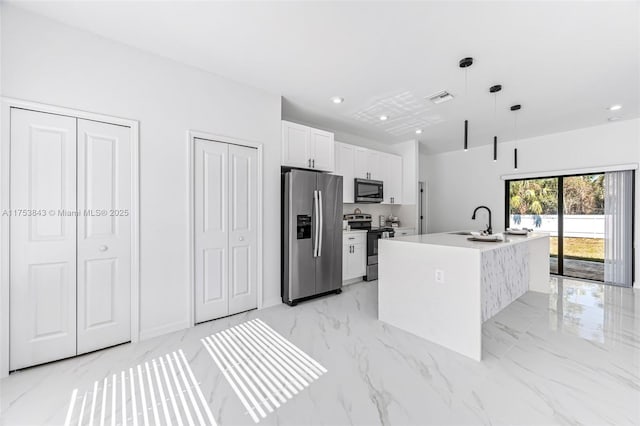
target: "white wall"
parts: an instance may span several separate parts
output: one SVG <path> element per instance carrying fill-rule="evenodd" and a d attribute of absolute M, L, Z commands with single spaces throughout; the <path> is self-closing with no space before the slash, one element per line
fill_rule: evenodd
<path fill-rule="evenodd" d="M 2 95 L 10 97 L 138 120 L 140 127 L 141 315 L 140 321 L 142 336 L 148 337 L 188 326 L 189 263 L 188 258 L 188 150 L 186 131 L 192 129 L 264 143 L 264 304 L 280 303 L 280 194 L 280 125 L 281 103 L 280 96 L 249 87 L 52 21 L 3 4 L 1 33 L 2 53 Z"/>
<path fill-rule="evenodd" d="M 493 163 L 493 145 L 469 149 L 466 153 L 462 150 L 433 155 L 421 155 L 420 176 L 428 181 L 428 210 L 427 215 L 429 232 L 439 232 L 452 230 L 480 229 L 485 223 L 484 213 L 477 222 L 470 219 L 475 206 L 484 205 L 490 207 L 493 213 L 493 226 L 496 231 L 504 230 L 505 204 L 505 182 L 499 177 L 504 174 L 559 171 L 582 168 L 588 168 L 598 171 L 601 166 L 640 163 L 640 119 L 634 119 L 512 142 L 499 143 L 498 161 Z M 518 147 L 518 170 L 513 170 L 513 148 Z M 640 253 L 640 232 L 636 231 L 636 266 Z M 640 199 L 640 170 L 636 174 L 636 200 Z M 640 209 L 636 201 L 636 230 L 640 222 Z M 473 147 L 473 138 L 469 143 Z"/>

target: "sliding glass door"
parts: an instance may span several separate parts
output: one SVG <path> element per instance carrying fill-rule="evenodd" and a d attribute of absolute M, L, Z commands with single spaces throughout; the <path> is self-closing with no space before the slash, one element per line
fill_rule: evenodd
<path fill-rule="evenodd" d="M 581 278 L 599 281 L 604 281 L 604 252 L 605 230 L 604 207 L 604 174 L 592 174 L 590 175 L 570 176 L 562 178 L 563 196 L 562 238 L 563 258 L 563 275 L 571 277 Z"/>
<path fill-rule="evenodd" d="M 634 176 L 632 171 L 538 178 L 506 181 L 506 226 L 513 228 L 526 228 L 550 234 L 550 272 L 554 274 L 605 282 L 618 285 L 631 286 L 633 271 L 633 192 Z"/>
<path fill-rule="evenodd" d="M 558 249 L 559 222 L 558 207 L 558 178 L 547 178 L 507 181 L 507 190 L 508 198 L 507 202 L 508 210 L 507 227 L 533 229 L 539 232 L 545 232 L 550 234 L 550 269 L 552 274 L 559 274 Z"/>

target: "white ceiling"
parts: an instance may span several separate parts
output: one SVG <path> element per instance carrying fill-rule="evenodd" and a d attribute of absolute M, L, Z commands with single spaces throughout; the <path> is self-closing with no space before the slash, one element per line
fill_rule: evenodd
<path fill-rule="evenodd" d="M 502 141 L 514 138 L 514 115 L 507 107 L 518 102 L 524 107 L 518 114 L 518 137 L 523 138 L 607 123 L 608 117 L 634 118 L 640 116 L 640 5 L 638 1 L 566 2 L 457 2 L 208 2 L 19 2 L 17 6 L 175 60 L 284 96 L 282 117 L 389 143 L 416 138 L 415 127 L 425 129 L 418 137 L 429 153 L 461 149 L 464 118 L 470 121 L 470 145 L 490 144 L 495 133 Z M 455 95 L 454 101 L 433 106 L 425 97 L 444 89 Z M 465 96 L 465 72 L 458 67 L 459 58 L 472 55 L 476 62 L 468 71 L 468 88 Z M 498 82 L 504 87 L 497 97 L 497 119 L 494 119 L 494 99 L 487 89 Z M 334 105 L 329 98 L 337 95 L 345 98 L 344 104 Z M 606 107 L 622 103 L 623 109 L 612 114 Z M 375 119 L 382 112 L 390 117 L 385 123 Z"/>

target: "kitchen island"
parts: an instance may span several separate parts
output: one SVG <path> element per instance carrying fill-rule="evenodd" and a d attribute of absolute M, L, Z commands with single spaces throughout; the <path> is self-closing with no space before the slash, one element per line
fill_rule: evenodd
<path fill-rule="evenodd" d="M 503 242 L 488 242 L 468 241 L 469 236 L 456 233 L 416 235 L 379 241 L 378 319 L 479 361 L 482 357 L 482 323 L 487 320 L 528 291 L 549 293 L 549 234 L 531 233 L 526 236 L 506 236 Z"/>

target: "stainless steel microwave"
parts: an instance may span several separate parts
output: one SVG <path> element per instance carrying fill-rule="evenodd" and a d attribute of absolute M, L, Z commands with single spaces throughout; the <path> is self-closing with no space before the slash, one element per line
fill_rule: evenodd
<path fill-rule="evenodd" d="M 355 187 L 354 191 L 355 203 L 380 203 L 384 200 L 383 193 L 383 181 L 355 178 L 354 181 Z"/>

